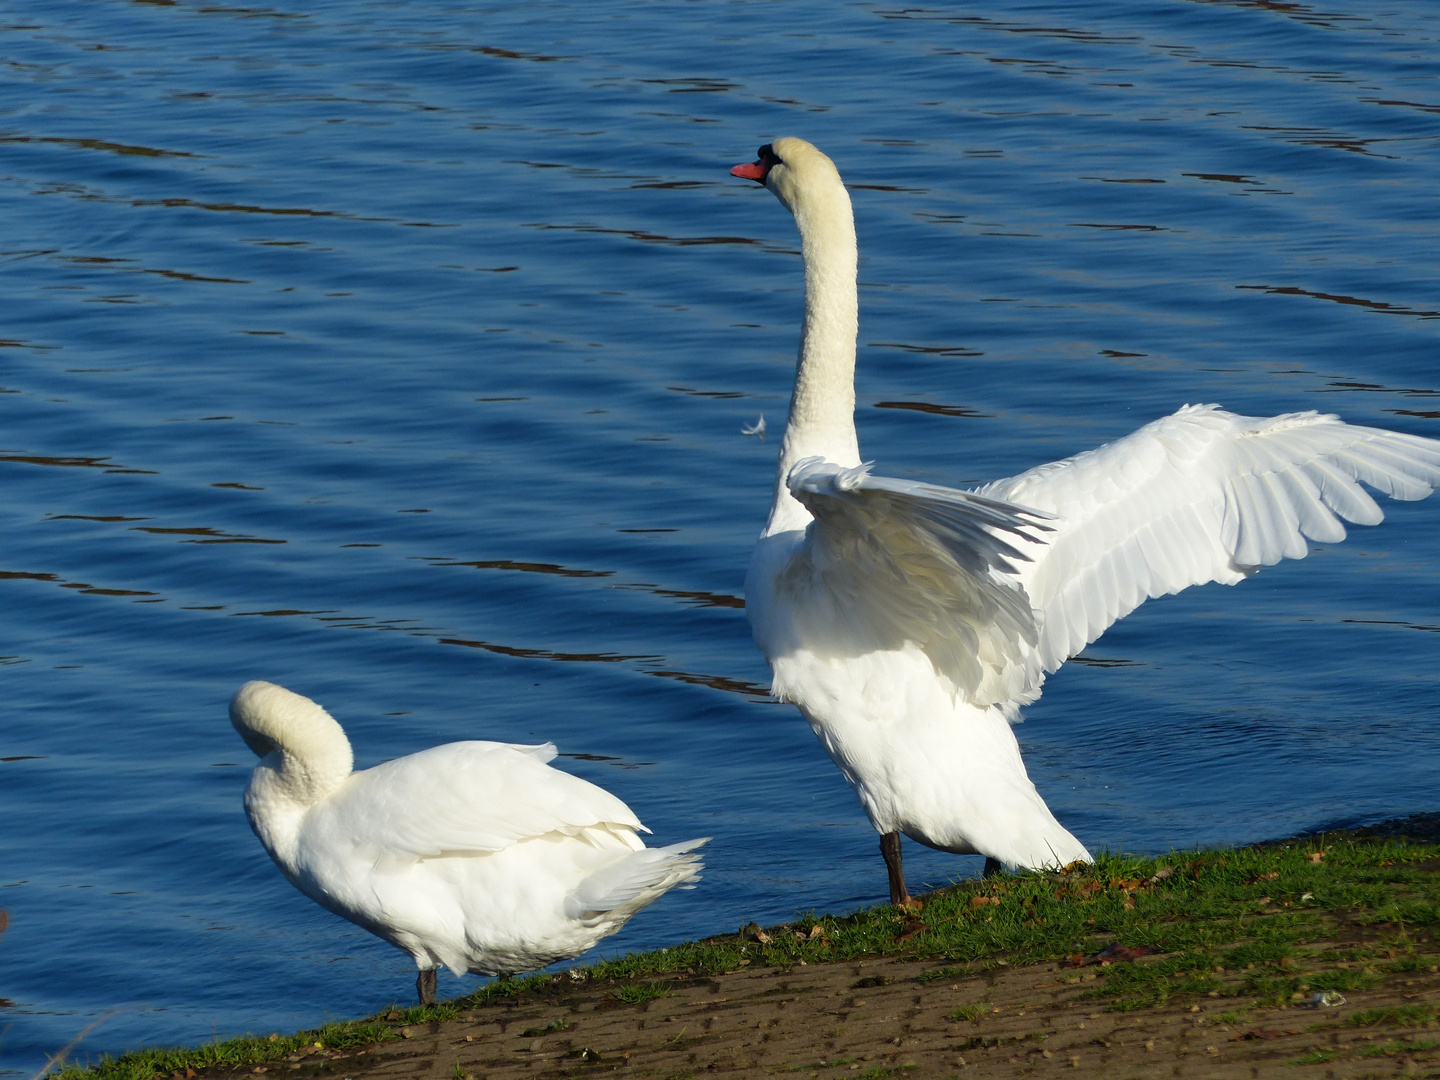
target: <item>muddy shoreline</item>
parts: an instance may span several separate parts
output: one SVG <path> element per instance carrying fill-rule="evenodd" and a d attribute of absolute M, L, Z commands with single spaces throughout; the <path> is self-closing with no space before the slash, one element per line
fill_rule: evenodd
<path fill-rule="evenodd" d="M 1224 851 L 1176 853 L 1157 859 L 1103 856 L 1092 866 L 967 882 L 928 895 L 919 913 L 885 907 L 726 935 L 560 973 L 491 985 L 466 998 L 290 1036 L 254 1037 L 185 1050 L 141 1051 L 87 1070 L 69 1067 L 61 1080 L 250 1080 L 271 1074 L 303 1080 L 499 1080 L 514 1077 L 630 1076 L 999 1077 L 1066 1068 L 1112 1077 L 1308 1075 L 1343 1078 L 1440 1072 L 1440 814 L 1370 828 Z"/>

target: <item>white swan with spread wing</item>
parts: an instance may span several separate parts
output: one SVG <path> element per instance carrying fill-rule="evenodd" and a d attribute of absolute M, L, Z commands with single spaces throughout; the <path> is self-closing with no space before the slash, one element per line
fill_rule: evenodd
<path fill-rule="evenodd" d="M 801 238 L 805 280 L 804 317 L 793 397 L 781 447 L 775 500 L 746 577 L 746 602 L 755 639 L 771 664 L 774 695 L 798 706 L 879 831 L 894 904 L 911 904 L 902 874 L 900 833 L 940 850 L 987 855 L 987 868 L 1060 866 L 1090 857 L 1084 845 L 1060 825 L 1028 778 L 1011 725 L 1022 706 L 1038 698 L 1045 676 L 1145 600 L 1213 580 L 1232 585 L 1264 565 L 1305 556 L 1308 542 L 1344 539 L 1344 521 L 1376 525 L 1383 515 L 1361 483 L 1400 499 L 1422 499 L 1440 484 L 1440 441 L 1347 424 L 1311 411 L 1258 420 L 1211 406 L 1187 406 L 1114 443 L 969 492 L 873 475 L 860 458 L 854 423 L 857 246 L 849 196 L 831 159 L 802 139 L 786 137 L 761 147 L 758 160 L 730 171 L 767 187 L 794 214 Z"/>
<path fill-rule="evenodd" d="M 474 741 L 446 744 L 353 773 L 351 747 L 340 725 L 316 702 L 271 683 L 252 680 L 238 690 L 230 703 L 230 721 L 260 759 L 245 794 L 245 810 L 256 835 L 286 878 L 305 895 L 410 954 L 418 966 L 417 990 L 422 1005 L 435 1001 L 436 969 L 506 975 L 540 968 L 590 949 L 671 888 L 688 887 L 699 878 L 698 840 L 648 849 L 637 834 L 648 831 L 624 802 L 598 786 L 549 766 L 557 748 Z"/>

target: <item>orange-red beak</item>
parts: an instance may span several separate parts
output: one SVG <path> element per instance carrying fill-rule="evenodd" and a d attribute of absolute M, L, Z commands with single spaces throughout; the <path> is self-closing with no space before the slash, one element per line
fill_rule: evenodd
<path fill-rule="evenodd" d="M 750 179 L 763 184 L 767 170 L 763 161 L 758 160 L 752 163 L 737 164 L 730 170 L 730 174 L 739 178 Z"/>

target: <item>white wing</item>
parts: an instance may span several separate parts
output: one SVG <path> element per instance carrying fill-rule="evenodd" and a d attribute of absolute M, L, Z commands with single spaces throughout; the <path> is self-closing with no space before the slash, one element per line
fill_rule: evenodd
<path fill-rule="evenodd" d="M 971 493 L 925 484 L 870 475 L 868 465 L 846 469 L 814 456 L 798 462 L 787 475 L 787 487 L 813 516 L 803 544 L 778 576 L 777 590 L 789 600 L 801 644 L 814 653 L 844 657 L 916 643 L 954 684 L 959 695 L 982 704 L 1007 700 L 1039 677 L 1036 628 L 1030 602 L 1013 577 L 1016 562 L 1034 557 L 1026 552 L 1041 545 L 1047 515 Z"/>
<path fill-rule="evenodd" d="M 556 834 L 581 838 L 598 846 L 644 847 L 633 834 L 646 830 L 625 803 L 602 788 L 545 764 L 556 755 L 554 744 L 523 746 L 483 741 L 445 744 L 353 774 L 341 789 L 315 809 L 328 819 L 322 827 L 339 829 L 337 835 L 361 838 L 381 859 L 427 858 L 498 851 L 526 839 Z"/>
<path fill-rule="evenodd" d="M 1440 482 L 1440 441 L 1347 424 L 1313 411 L 1268 418 L 1244 417 L 1206 405 L 1185 407 L 1116 442 L 982 487 L 980 495 L 1025 503 L 1058 516 L 1044 546 L 1024 547 L 1033 561 L 1018 568 L 1018 576 L 1030 595 L 1039 628 L 1039 651 L 1046 673 L 1054 670 L 1143 601 L 1213 580 L 1231 585 L 1264 565 L 1307 555 L 1307 541 L 1338 542 L 1347 535 L 1340 519 L 1373 526 L 1383 520 L 1382 512 L 1360 482 L 1400 500 L 1424 499 Z"/>

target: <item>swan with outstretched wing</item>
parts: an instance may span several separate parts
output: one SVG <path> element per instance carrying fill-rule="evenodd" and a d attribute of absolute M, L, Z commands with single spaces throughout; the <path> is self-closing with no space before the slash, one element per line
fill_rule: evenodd
<path fill-rule="evenodd" d="M 761 148 L 758 161 L 731 170 L 768 188 L 796 217 L 805 265 L 805 314 L 790 417 L 783 436 L 775 501 L 746 576 L 746 600 L 755 639 L 771 664 L 774 695 L 796 704 L 851 785 L 880 836 L 894 904 L 911 903 L 903 878 L 899 835 L 951 852 L 984 854 L 988 865 L 1039 868 L 1090 859 L 1087 849 L 1057 821 L 1029 779 L 1010 725 L 1040 692 L 1044 677 L 1145 600 L 1206 582 L 1236 583 L 1266 564 L 1306 555 L 1309 543 L 1343 540 L 1346 522 L 1376 525 L 1383 515 L 1365 486 L 1399 499 L 1422 499 L 1440 484 L 1440 441 L 1348 424 L 1313 411 L 1263 419 L 1240 416 L 1211 405 L 1187 406 L 1116 442 L 968 492 L 874 475 L 860 459 L 853 419 L 857 249 L 849 197 L 831 160 L 804 140 L 783 137 Z"/>

